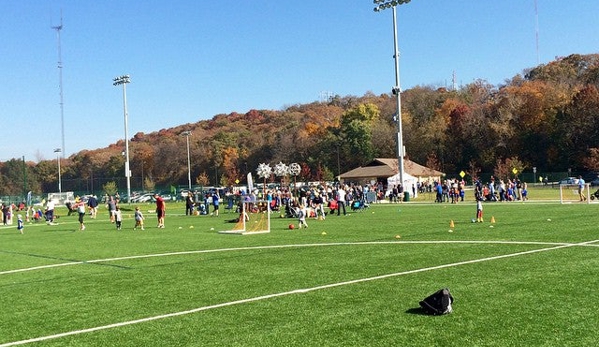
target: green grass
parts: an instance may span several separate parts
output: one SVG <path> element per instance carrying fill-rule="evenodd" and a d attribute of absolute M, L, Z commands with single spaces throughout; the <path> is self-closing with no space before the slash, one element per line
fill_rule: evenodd
<path fill-rule="evenodd" d="M 156 228 L 151 204 L 142 206 L 147 215 L 146 231 L 132 231 L 131 211 L 125 211 L 124 230 L 116 231 L 103 210 L 97 220 L 86 219 L 87 230 L 79 232 L 76 216 L 59 218 L 59 225 L 26 224 L 24 236 L 17 233 L 16 226 L 0 227 L 0 345 L 192 310 L 196 312 L 48 339 L 30 344 L 38 346 L 595 346 L 599 336 L 595 293 L 599 276 L 599 242 L 580 244 L 599 239 L 596 204 L 556 204 L 548 190 L 531 190 L 531 198 L 547 192 L 547 201 L 484 204 L 485 223 L 470 223 L 476 209 L 472 202 L 454 205 L 417 203 L 372 205 L 369 210 L 344 217 L 328 216 L 325 221 L 308 220 L 308 230 L 289 230 L 286 225 L 298 222 L 273 215 L 271 233 L 245 236 L 217 234 L 217 230 L 229 230 L 232 225 L 224 221 L 236 216 L 222 212 L 221 217 L 182 216 L 184 205 L 169 204 L 165 230 Z M 443 287 L 449 287 L 456 299 L 452 315 L 433 317 L 418 313 L 419 300 Z M 71 264 L 17 272 L 13 271 L 54 264 Z"/>

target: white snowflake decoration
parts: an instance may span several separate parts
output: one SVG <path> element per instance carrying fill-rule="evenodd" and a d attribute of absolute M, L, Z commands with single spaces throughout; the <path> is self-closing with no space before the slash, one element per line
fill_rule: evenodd
<path fill-rule="evenodd" d="M 256 171 L 259 177 L 264 178 L 270 177 L 271 173 L 272 173 L 272 169 L 270 166 L 270 164 L 260 163 Z"/>
<path fill-rule="evenodd" d="M 279 163 L 275 165 L 274 172 L 275 175 L 279 177 L 284 176 L 288 174 L 288 166 L 285 164 L 281 162 L 279 162 Z"/>

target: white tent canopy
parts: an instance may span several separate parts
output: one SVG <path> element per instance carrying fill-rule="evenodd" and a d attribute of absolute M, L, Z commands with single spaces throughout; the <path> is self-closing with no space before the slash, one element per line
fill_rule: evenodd
<path fill-rule="evenodd" d="M 417 193 L 413 196 L 417 198 L 418 191 L 417 186 L 418 182 L 417 178 L 404 172 L 403 177 L 403 182 L 402 186 L 404 187 L 404 191 L 406 191 L 412 194 L 415 192 Z M 400 183 L 399 173 L 393 176 L 392 176 L 387 179 L 388 189 L 392 189 L 396 185 Z"/>

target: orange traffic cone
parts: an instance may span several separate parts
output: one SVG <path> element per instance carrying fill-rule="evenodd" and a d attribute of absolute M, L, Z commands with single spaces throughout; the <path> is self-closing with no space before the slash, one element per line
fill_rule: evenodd
<path fill-rule="evenodd" d="M 450 228 L 454 228 L 454 221 L 452 220 L 450 220 Z"/>
<path fill-rule="evenodd" d="M 495 223 L 494 215 L 493 217 L 492 215 L 490 222 L 491 223 Z"/>

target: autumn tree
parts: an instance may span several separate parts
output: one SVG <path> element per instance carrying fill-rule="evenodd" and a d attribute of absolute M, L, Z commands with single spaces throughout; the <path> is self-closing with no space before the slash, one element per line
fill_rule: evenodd
<path fill-rule="evenodd" d="M 380 113 L 377 106 L 373 104 L 362 104 L 350 109 L 342 115 L 339 134 L 341 151 L 344 155 L 345 161 L 350 163 L 354 167 L 364 164 L 373 159 L 375 151 L 372 142 L 372 132 L 374 124 L 379 119 Z"/>
<path fill-rule="evenodd" d="M 205 186 L 209 185 L 209 178 L 206 172 L 201 172 L 196 178 L 196 184 L 201 186 Z"/>

